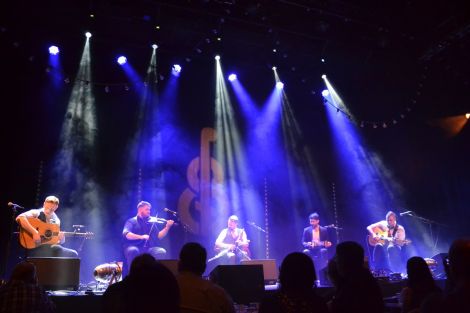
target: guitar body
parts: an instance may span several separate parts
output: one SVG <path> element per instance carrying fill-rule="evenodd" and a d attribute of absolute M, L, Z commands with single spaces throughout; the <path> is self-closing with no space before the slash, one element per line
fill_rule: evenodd
<path fill-rule="evenodd" d="M 407 245 L 411 243 L 411 240 L 406 239 L 402 240 L 396 238 L 390 237 L 388 237 L 388 231 L 384 231 L 378 227 L 376 227 L 372 229 L 374 234 L 375 234 L 380 237 L 378 241 L 375 240 L 373 236 L 369 235 L 368 238 L 368 244 L 374 247 L 378 244 L 385 245 L 391 242 L 395 245 L 402 246 Z"/>
<path fill-rule="evenodd" d="M 20 228 L 20 232 L 19 239 L 21 246 L 27 249 L 32 249 L 44 244 L 50 244 L 48 245 L 58 244 L 59 240 L 60 226 L 57 224 L 51 224 L 45 223 L 40 220 L 36 218 L 28 218 L 29 223 L 39 232 L 41 239 L 41 243 L 37 245 L 32 236 L 33 235 L 21 227 Z"/>
<path fill-rule="evenodd" d="M 50 245 L 59 244 L 60 242 L 59 236 L 60 232 L 60 226 L 57 224 L 52 224 L 46 223 L 36 218 L 28 218 L 28 222 L 32 225 L 31 226 L 37 230 L 42 241 L 38 244 L 34 241 L 32 234 L 31 234 L 20 226 L 19 241 L 22 247 L 29 249 L 33 249 L 40 246 L 45 244 Z M 61 232 L 66 236 L 81 236 L 87 239 L 93 238 L 94 234 L 89 232 L 85 233 L 65 232 Z"/>

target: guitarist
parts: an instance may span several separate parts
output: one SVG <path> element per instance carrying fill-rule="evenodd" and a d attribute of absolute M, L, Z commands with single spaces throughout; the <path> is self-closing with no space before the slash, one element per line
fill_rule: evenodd
<path fill-rule="evenodd" d="M 60 226 L 60 220 L 55 212 L 58 208 L 59 204 L 59 199 L 55 196 L 48 196 L 45 200 L 42 208 L 29 210 L 17 216 L 16 220 L 24 232 L 26 232 L 31 235 L 37 247 L 27 251 L 27 257 L 78 257 L 78 253 L 74 250 L 63 247 L 58 244 L 53 245 L 47 244 L 41 244 L 41 235 L 37 229 L 32 226 L 28 220 L 28 218 L 36 218 L 45 223 L 52 224 L 56 224 Z M 61 231 L 59 235 L 60 244 L 65 243 L 65 236 Z M 22 236 L 21 231 L 19 236 Z"/>
<path fill-rule="evenodd" d="M 228 227 L 222 230 L 216 240 L 215 244 L 215 248 L 216 252 L 227 251 L 221 257 L 226 259 L 220 263 L 224 264 L 231 264 L 233 265 L 239 263 L 241 260 L 250 259 L 249 254 L 248 248 L 249 244 L 245 230 L 237 227 L 239 219 L 236 215 L 231 215 L 226 223 Z"/>
<path fill-rule="evenodd" d="M 369 235 L 370 243 L 374 245 L 373 256 L 373 262 L 376 270 L 386 269 L 395 272 L 399 272 L 403 270 L 403 263 L 404 245 L 401 243 L 405 242 L 406 235 L 404 227 L 397 223 L 397 214 L 390 210 L 386 215 L 386 219 L 370 225 L 367 228 Z"/>
<path fill-rule="evenodd" d="M 309 215 L 309 220 L 310 226 L 303 229 L 302 244 L 304 249 L 303 252 L 308 255 L 313 259 L 318 259 L 318 261 L 315 261 L 315 268 L 317 269 L 317 277 L 321 277 L 319 275 L 320 270 L 327 266 L 328 258 L 328 249 L 332 244 L 329 240 L 329 236 L 328 231 L 326 227 L 320 226 L 320 221 L 319 214 L 315 212 Z"/>

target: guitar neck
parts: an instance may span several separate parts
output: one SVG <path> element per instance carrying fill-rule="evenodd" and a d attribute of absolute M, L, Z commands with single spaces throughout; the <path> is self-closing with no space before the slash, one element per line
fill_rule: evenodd
<path fill-rule="evenodd" d="M 65 235 L 64 236 L 68 237 L 75 236 L 88 236 L 89 234 L 90 233 L 85 233 L 69 232 L 61 232 Z"/>

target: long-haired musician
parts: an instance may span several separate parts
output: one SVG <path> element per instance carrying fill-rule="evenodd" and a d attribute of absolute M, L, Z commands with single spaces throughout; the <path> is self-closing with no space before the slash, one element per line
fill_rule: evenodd
<path fill-rule="evenodd" d="M 370 225 L 367 228 L 369 235 L 369 244 L 374 246 L 373 255 L 373 262 L 375 270 L 386 269 L 396 272 L 403 271 L 403 261 L 404 247 L 407 243 L 405 230 L 403 226 L 397 223 L 397 214 L 390 210 L 386 215 L 386 219 Z"/>

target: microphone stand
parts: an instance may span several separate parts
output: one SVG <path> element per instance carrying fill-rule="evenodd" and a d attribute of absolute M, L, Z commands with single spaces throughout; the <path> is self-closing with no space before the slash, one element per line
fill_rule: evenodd
<path fill-rule="evenodd" d="M 429 230 L 431 241 L 432 239 L 434 242 L 434 245 L 433 250 L 435 251 L 436 249 L 439 237 L 439 231 L 436 235 L 436 236 L 435 240 L 433 240 L 433 233 L 432 226 L 435 225 L 439 226 L 448 227 L 448 225 L 441 223 L 435 221 L 421 216 L 417 215 L 413 212 L 410 213 L 405 216 L 409 216 L 414 218 L 424 223 L 429 225 Z"/>
<path fill-rule="evenodd" d="M 13 226 L 16 222 L 16 218 L 17 210 L 18 206 L 14 205 L 12 205 L 12 210 L 11 221 L 9 224 L 8 234 L 8 238 L 6 241 L 4 259 L 2 262 L 0 270 L 0 279 L 3 279 L 5 276 L 11 248 L 11 239 L 13 230 Z"/>
<path fill-rule="evenodd" d="M 174 216 L 175 220 L 182 226 L 185 233 L 192 232 L 192 230 L 189 225 L 188 225 L 182 221 L 181 220 L 177 212 L 173 212 L 167 211 L 165 212 L 169 213 Z"/>
<path fill-rule="evenodd" d="M 248 223 L 247 224 L 261 232 L 267 233 L 266 232 L 264 229 L 252 222 Z"/>

